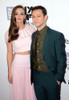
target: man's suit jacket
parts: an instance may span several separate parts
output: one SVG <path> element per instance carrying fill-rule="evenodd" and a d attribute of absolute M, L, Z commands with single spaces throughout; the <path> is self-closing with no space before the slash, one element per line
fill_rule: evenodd
<path fill-rule="evenodd" d="M 42 51 L 43 59 L 45 62 L 49 70 L 55 73 L 55 79 L 61 82 L 64 81 L 64 76 L 66 65 L 66 60 L 65 45 L 65 40 L 63 34 L 54 30 L 53 30 L 48 27 L 46 35 L 44 40 L 43 45 Z M 34 32 L 32 36 L 31 52 L 30 59 L 31 57 L 31 81 L 33 81 L 33 66 L 34 62 L 33 49 L 33 42 L 35 38 L 36 32 Z"/>

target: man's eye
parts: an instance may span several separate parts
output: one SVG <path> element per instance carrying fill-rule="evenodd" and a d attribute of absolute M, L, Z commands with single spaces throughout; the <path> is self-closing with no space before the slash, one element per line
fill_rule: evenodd
<path fill-rule="evenodd" d="M 40 17 L 39 15 L 38 17 Z"/>
<path fill-rule="evenodd" d="M 33 15 L 32 18 L 35 18 Z"/>

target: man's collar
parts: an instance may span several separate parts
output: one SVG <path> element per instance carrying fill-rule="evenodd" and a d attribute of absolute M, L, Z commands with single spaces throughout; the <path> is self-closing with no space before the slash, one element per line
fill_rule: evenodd
<path fill-rule="evenodd" d="M 39 31 L 38 29 L 37 32 L 39 32 L 40 34 L 45 32 L 47 30 L 47 26 L 45 26 Z"/>

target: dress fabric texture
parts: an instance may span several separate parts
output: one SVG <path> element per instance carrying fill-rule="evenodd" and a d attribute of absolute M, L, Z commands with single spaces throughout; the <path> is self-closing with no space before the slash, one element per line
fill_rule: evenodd
<path fill-rule="evenodd" d="M 14 59 L 13 58 L 11 69 L 13 77 L 13 84 L 10 84 L 10 94 L 11 100 L 36 100 L 35 91 L 34 93 L 34 88 L 33 83 L 31 86 L 30 74 L 31 76 L 30 65 L 30 54 L 25 55 L 15 54 Z M 19 29 L 18 35 L 19 33 L 19 37 L 18 39 L 11 42 L 13 46 L 13 51 L 16 52 L 22 52 L 30 50 L 31 42 L 31 36 L 32 34 L 35 30 L 35 28 L 30 25 L 26 25 L 24 29 L 20 30 Z M 6 32 L 5 37 L 5 41 L 8 42 L 8 32 Z"/>

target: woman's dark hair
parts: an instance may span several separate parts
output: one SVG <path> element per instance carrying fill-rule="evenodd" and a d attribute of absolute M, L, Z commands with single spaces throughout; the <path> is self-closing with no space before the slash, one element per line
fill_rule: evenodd
<path fill-rule="evenodd" d="M 8 41 L 9 42 L 10 42 L 17 39 L 19 36 L 18 32 L 19 30 L 19 29 L 16 24 L 16 20 L 15 15 L 16 9 L 21 8 L 25 11 L 25 9 L 20 5 L 18 5 L 14 7 L 12 11 L 11 17 L 11 21 L 10 24 L 8 38 L 9 36 Z M 26 18 L 23 22 L 24 25 L 26 21 Z M 26 15 L 26 12 L 25 13 Z"/>
<path fill-rule="evenodd" d="M 44 16 L 47 15 L 47 10 L 42 6 L 36 6 L 32 8 L 32 12 L 35 10 L 41 9 Z"/>

